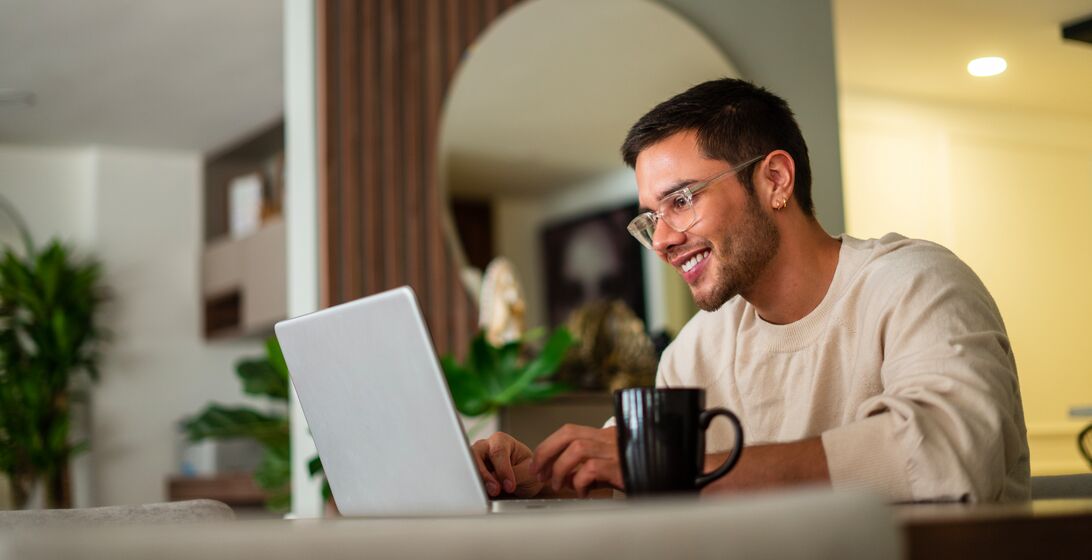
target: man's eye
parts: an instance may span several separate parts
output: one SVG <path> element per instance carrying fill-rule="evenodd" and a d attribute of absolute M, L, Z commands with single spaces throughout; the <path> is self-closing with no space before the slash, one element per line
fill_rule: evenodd
<path fill-rule="evenodd" d="M 680 210 L 684 209 L 688 207 L 690 203 L 689 198 L 681 194 L 674 197 L 671 203 L 673 210 Z"/>

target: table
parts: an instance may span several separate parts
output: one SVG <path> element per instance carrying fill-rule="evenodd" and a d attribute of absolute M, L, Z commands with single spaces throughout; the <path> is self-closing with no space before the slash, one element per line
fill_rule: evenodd
<path fill-rule="evenodd" d="M 1012 558 L 1092 558 L 1092 499 L 1073 500 L 1041 500 L 1019 504 L 939 504 L 894 506 L 897 521 L 903 533 L 909 559 L 976 559 L 1002 560 Z"/>

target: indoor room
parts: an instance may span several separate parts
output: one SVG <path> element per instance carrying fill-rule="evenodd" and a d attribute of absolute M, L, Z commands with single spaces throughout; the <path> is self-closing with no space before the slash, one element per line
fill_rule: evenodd
<path fill-rule="evenodd" d="M 1092 7 L 1079 0 L 1028 2 L 815 0 L 233 0 L 225 2 L 5 0 L 0 9 L 0 558 L 356 555 L 498 557 L 518 546 L 544 557 L 1020 557 L 1088 554 L 1092 517 L 1092 359 L 1082 351 L 1082 318 L 1092 310 L 1092 221 L 1081 216 L 1092 203 Z M 745 105 L 708 108 L 731 95 L 770 106 L 750 117 Z"/>

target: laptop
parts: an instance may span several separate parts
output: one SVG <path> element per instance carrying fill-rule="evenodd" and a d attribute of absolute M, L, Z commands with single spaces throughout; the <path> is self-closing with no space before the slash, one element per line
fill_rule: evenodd
<path fill-rule="evenodd" d="M 490 503 L 411 287 L 402 287 L 278 323 L 274 326 L 300 403 L 309 426 L 338 508 L 343 515 L 383 517 L 472 515 L 566 504 L 600 508 L 613 500 L 501 500 Z"/>

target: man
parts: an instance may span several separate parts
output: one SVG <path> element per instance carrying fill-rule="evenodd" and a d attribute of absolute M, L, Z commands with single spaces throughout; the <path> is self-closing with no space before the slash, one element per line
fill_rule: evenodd
<path fill-rule="evenodd" d="M 749 444 L 733 472 L 706 488 L 706 493 L 805 484 L 874 489 L 895 501 L 948 500 L 991 501 L 1027 500 L 1029 493 L 1029 455 L 1014 359 L 997 306 L 977 276 L 951 252 L 937 245 L 890 234 L 877 241 L 828 236 L 813 215 L 808 150 L 790 109 L 783 99 L 745 81 L 725 79 L 703 83 L 657 106 L 633 126 L 622 148 L 625 162 L 635 170 L 642 212 L 629 226 L 636 239 L 674 267 L 687 282 L 700 311 L 685 327 L 661 358 L 657 385 L 705 387 L 709 406 L 725 406 L 739 415 Z M 497 434 L 472 446 L 490 495 L 512 494 L 525 497 L 567 490 L 584 497 L 590 489 L 605 486 L 623 489 L 613 427 L 563 426 L 533 451 L 506 434 Z M 709 430 L 707 470 L 718 464 L 732 445 L 726 431 Z"/>

